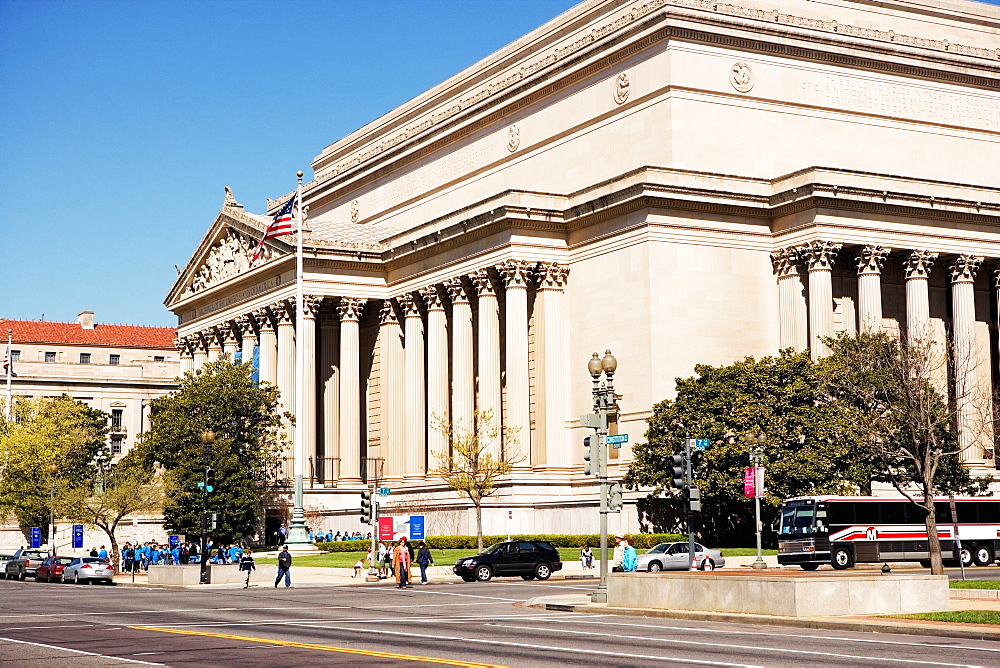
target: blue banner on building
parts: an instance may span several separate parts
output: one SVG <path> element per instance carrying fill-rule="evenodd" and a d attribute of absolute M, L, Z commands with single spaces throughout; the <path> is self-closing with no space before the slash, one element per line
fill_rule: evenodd
<path fill-rule="evenodd" d="M 411 540 L 422 540 L 425 538 L 424 527 L 424 516 L 417 516 L 411 515 L 409 518 L 409 531 Z"/>
<path fill-rule="evenodd" d="M 77 524 L 72 527 L 72 545 L 73 549 L 82 549 L 84 545 L 84 525 Z"/>
<path fill-rule="evenodd" d="M 41 546 L 41 527 L 31 527 L 30 532 L 30 547 L 36 549 Z"/>

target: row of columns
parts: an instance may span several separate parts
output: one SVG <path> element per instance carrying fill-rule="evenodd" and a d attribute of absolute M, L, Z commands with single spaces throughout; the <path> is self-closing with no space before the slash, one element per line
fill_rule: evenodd
<path fill-rule="evenodd" d="M 814 359 L 830 353 L 823 339 L 834 335 L 833 324 L 832 270 L 843 245 L 823 239 L 784 248 L 771 255 L 779 292 L 779 343 L 781 348 L 810 349 Z M 975 334 L 976 323 L 974 281 L 984 258 L 970 254 L 961 254 L 954 257 L 948 266 L 951 290 L 952 351 L 955 363 L 955 392 L 960 443 L 963 461 L 974 459 L 975 422 L 980 411 L 975 405 L 975 394 L 979 383 Z M 906 335 L 909 340 L 933 343 L 929 303 L 929 275 L 940 254 L 916 248 L 905 253 L 903 263 L 906 304 Z M 892 249 L 877 244 L 862 247 L 854 259 L 858 273 L 858 327 L 861 332 L 878 332 L 882 324 L 881 270 Z M 808 310 L 806 314 L 801 268 L 807 270 Z M 1000 301 L 1000 269 L 994 272 L 994 286 Z"/>
<path fill-rule="evenodd" d="M 315 350 L 317 318 L 323 297 L 304 297 L 305 332 L 295 337 L 295 301 L 288 298 L 178 340 L 182 374 L 239 349 L 244 360 L 251 360 L 254 347 L 259 347 L 259 379 L 278 386 L 284 411 L 294 407 L 295 345 L 306 346 L 304 388 L 316 387 L 318 357 L 327 454 L 340 459 L 339 479 L 348 482 L 362 479 L 361 325 L 363 310 L 379 302 L 382 449 L 388 478 L 420 479 L 448 453 L 447 435 L 429 426 L 440 420 L 460 430 L 475 430 L 474 415 L 491 414 L 494 426 L 501 424 L 517 439 L 517 457 L 511 449 L 505 455 L 529 464 L 570 465 L 563 429 L 568 410 L 562 297 L 569 268 L 558 264 L 511 260 L 378 302 L 352 297 L 336 298 L 335 319 L 319 318 L 321 349 Z M 539 387 L 537 400 L 546 426 L 538 430 L 532 452 L 529 398 L 528 289 L 536 287 L 537 333 L 544 367 L 536 374 Z M 316 452 L 317 394 L 308 391 L 304 398 L 304 452 Z M 505 302 L 505 349 L 501 350 L 500 290 Z M 512 443 L 495 445 L 493 455 L 500 456 Z M 474 323 L 472 305 L 473 296 L 479 299 Z"/>

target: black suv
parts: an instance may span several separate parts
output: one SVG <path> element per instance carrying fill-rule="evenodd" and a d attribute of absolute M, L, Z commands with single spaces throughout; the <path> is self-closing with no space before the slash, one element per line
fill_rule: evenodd
<path fill-rule="evenodd" d="M 554 571 L 561 570 L 562 565 L 558 551 L 548 542 L 519 540 L 499 543 L 487 548 L 483 553 L 470 557 L 459 559 L 454 566 L 454 572 L 467 582 L 479 581 L 485 582 L 496 576 L 519 576 L 525 580 L 547 580 Z"/>

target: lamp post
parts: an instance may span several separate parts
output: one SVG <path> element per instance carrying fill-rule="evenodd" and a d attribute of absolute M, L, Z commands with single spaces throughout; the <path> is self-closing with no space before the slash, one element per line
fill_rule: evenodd
<path fill-rule="evenodd" d="M 104 492 L 104 486 L 105 480 L 104 476 L 105 470 L 105 465 L 110 461 L 111 457 L 109 450 L 109 446 L 103 444 L 97 451 L 91 462 L 97 470 L 97 476 L 95 482 L 95 495 L 102 495 Z"/>
<path fill-rule="evenodd" d="M 200 569 L 199 583 L 208 584 L 208 528 L 207 523 L 208 477 L 212 456 L 212 445 L 215 440 L 215 432 L 209 428 L 200 433 L 200 439 L 203 444 L 203 462 L 204 478 L 202 484 L 202 498 L 203 502 L 201 522 L 200 559 L 199 563 Z"/>
<path fill-rule="evenodd" d="M 598 588 L 591 595 L 592 602 L 607 602 L 607 561 L 608 523 L 607 516 L 609 512 L 608 495 L 608 475 L 607 466 L 608 462 L 606 438 L 608 431 L 608 411 L 615 406 L 615 395 L 613 385 L 613 377 L 617 367 L 617 361 L 610 350 L 606 350 L 605 356 L 601 359 L 595 351 L 588 363 L 588 369 L 593 381 L 593 406 L 599 417 L 599 425 L 597 429 L 597 475 L 600 486 L 600 580 Z M 606 379 L 602 384 L 601 380 L 602 372 Z"/>
<path fill-rule="evenodd" d="M 55 533 L 56 529 L 55 522 L 54 495 L 54 490 L 55 476 L 60 470 L 58 464 L 51 463 L 46 467 L 50 477 L 50 517 L 51 521 L 50 526 L 49 540 L 50 550 L 53 555 L 56 553 L 54 541 L 55 541 Z"/>
<path fill-rule="evenodd" d="M 755 521 L 757 557 L 751 567 L 758 570 L 765 569 L 768 567 L 762 557 L 760 506 L 760 492 L 764 487 L 759 477 L 762 473 L 762 466 L 764 459 L 764 448 L 766 444 L 766 436 L 760 434 L 755 438 L 746 434 L 743 439 L 750 447 L 750 461 L 754 471 L 754 487 Z"/>

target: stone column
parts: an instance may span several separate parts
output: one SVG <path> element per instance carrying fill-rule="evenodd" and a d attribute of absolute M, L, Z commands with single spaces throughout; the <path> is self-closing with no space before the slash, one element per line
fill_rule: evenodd
<path fill-rule="evenodd" d="M 925 344 L 929 342 L 931 338 L 929 308 L 929 295 L 928 282 L 930 271 L 939 254 L 923 250 L 913 250 L 904 262 L 904 277 L 906 301 L 906 336 L 908 343 L 914 345 Z"/>
<path fill-rule="evenodd" d="M 503 421 L 513 443 L 504 443 L 504 455 L 509 457 L 514 449 L 513 457 L 521 460 L 515 466 L 519 468 L 531 466 L 531 444 L 529 394 L 527 288 L 532 275 L 533 264 L 525 261 L 509 260 L 498 267 L 506 288 L 506 351 L 506 412 Z"/>
<path fill-rule="evenodd" d="M 827 241 L 814 241 L 803 247 L 801 253 L 807 265 L 809 277 L 809 319 L 811 356 L 814 360 L 828 354 L 829 350 L 822 339 L 833 335 L 832 269 L 836 256 L 843 245 Z"/>
<path fill-rule="evenodd" d="M 339 432 L 340 428 L 339 413 L 339 358 L 338 354 L 339 342 L 339 328 L 335 314 L 325 311 L 320 318 L 320 366 L 319 379 L 322 385 L 323 426 L 322 457 L 331 461 L 331 466 L 325 466 L 321 459 L 316 465 L 323 483 L 335 482 L 339 476 Z"/>
<path fill-rule="evenodd" d="M 805 315 L 805 309 L 801 307 L 803 284 L 799 267 L 800 263 L 799 250 L 789 246 L 770 255 L 774 272 L 777 277 L 779 306 L 779 349 L 792 348 L 802 350 L 807 347 L 808 324 Z"/>
<path fill-rule="evenodd" d="M 447 319 L 442 290 L 436 285 L 432 285 L 420 292 L 427 306 L 427 412 L 429 428 L 428 433 L 428 468 L 432 469 L 442 464 L 449 451 L 449 444 L 447 436 L 434 426 L 440 423 L 447 425 L 450 419 L 449 400 L 449 364 Z"/>
<path fill-rule="evenodd" d="M 407 479 L 422 479 L 426 472 L 426 436 L 428 423 L 426 415 L 425 388 L 425 352 L 424 327 L 421 310 L 422 298 L 417 294 L 408 294 L 397 298 L 404 314 L 405 351 L 405 458 L 404 474 Z"/>
<path fill-rule="evenodd" d="M 220 327 L 224 343 L 223 348 L 223 352 L 228 355 L 233 359 L 237 350 L 239 350 L 238 331 L 234 323 L 228 322 Z"/>
<path fill-rule="evenodd" d="M 382 451 L 385 457 L 386 478 L 399 479 L 403 477 L 406 465 L 406 442 L 405 429 L 406 423 L 404 402 L 405 364 L 401 329 L 395 306 L 391 300 L 384 300 L 380 313 L 380 331 L 379 336 L 380 354 L 380 381 L 382 402 L 380 407 L 381 437 Z"/>
<path fill-rule="evenodd" d="M 502 424 L 499 313 L 499 306 L 494 283 L 489 270 L 481 269 L 472 274 L 472 280 L 478 294 L 478 405 L 481 418 L 489 414 L 493 429 L 498 427 Z M 500 457 L 502 444 L 498 441 L 489 445 L 489 450 L 495 457 Z"/>
<path fill-rule="evenodd" d="M 876 245 L 864 246 L 856 261 L 858 273 L 859 315 L 859 332 L 864 333 L 875 333 L 881 330 L 883 313 L 880 277 L 883 264 L 891 249 Z"/>
<path fill-rule="evenodd" d="M 186 373 L 194 369 L 194 360 L 191 339 L 188 337 L 183 337 L 175 340 L 175 346 L 179 350 L 180 356 L 180 370 L 179 375 L 182 376 Z"/>
<path fill-rule="evenodd" d="M 976 413 L 978 383 L 977 378 L 978 354 L 975 337 L 976 312 L 975 307 L 974 280 L 984 258 L 972 255 L 960 255 L 950 267 L 952 300 L 953 361 L 960 461 L 966 462 L 982 460 L 981 445 L 978 441 L 978 432 L 981 425 Z"/>
<path fill-rule="evenodd" d="M 446 284 L 452 303 L 452 362 L 453 366 L 452 389 L 452 417 L 454 429 L 464 432 L 473 431 L 474 397 L 473 325 L 471 306 L 466 286 L 461 278 L 454 278 Z"/>
<path fill-rule="evenodd" d="M 313 295 L 303 295 L 303 331 L 297 334 L 296 345 L 301 345 L 304 349 L 302 369 L 303 377 L 302 418 L 303 422 L 301 432 L 303 442 L 300 451 L 307 460 L 311 458 L 314 463 L 312 478 L 316 478 L 315 469 L 317 462 L 317 443 L 316 434 L 318 417 L 317 412 L 316 349 L 316 319 L 323 298 Z M 307 472 L 307 467 L 303 465 L 302 470 Z"/>
<path fill-rule="evenodd" d="M 266 308 L 258 308 L 252 313 L 257 324 L 259 333 L 259 362 L 258 377 L 260 382 L 265 382 L 275 385 L 277 384 L 277 341 L 274 323 L 271 312 Z"/>
<path fill-rule="evenodd" d="M 541 364 L 541 373 L 535 372 L 538 379 L 541 414 L 541 429 L 537 429 L 545 438 L 536 448 L 539 457 L 533 463 L 569 469 L 573 462 L 567 440 L 566 421 L 568 417 L 568 399 L 570 392 L 567 383 L 570 376 L 567 341 L 569 332 L 565 329 L 564 289 L 569 269 L 557 263 L 541 263 L 538 268 L 536 321 L 541 324 L 536 328 L 538 345 L 536 358 Z"/>
<path fill-rule="evenodd" d="M 220 341 L 219 332 L 216 327 L 211 327 L 206 332 L 208 352 L 208 362 L 214 362 L 220 358 L 223 350 Z"/>
<path fill-rule="evenodd" d="M 279 403 L 282 411 L 294 412 L 295 402 L 295 333 L 294 328 L 296 317 L 295 299 L 291 298 L 272 305 L 271 309 L 275 316 L 277 323 L 277 385 L 280 392 Z"/>
<path fill-rule="evenodd" d="M 253 355 L 254 349 L 258 342 L 257 335 L 254 325 L 254 317 L 245 313 L 237 318 L 236 323 L 239 330 L 241 342 L 241 363 L 248 364 L 253 364 Z"/>
<path fill-rule="evenodd" d="M 338 309 L 340 320 L 340 440 L 340 477 L 342 481 L 361 482 L 360 379 L 360 342 L 359 323 L 365 300 L 345 297 L 341 299 Z"/>
<path fill-rule="evenodd" d="M 193 361 L 194 369 L 199 370 L 208 362 L 208 356 L 206 350 L 206 344 L 204 338 L 204 332 L 198 332 L 188 339 L 192 342 L 193 352 Z"/>

